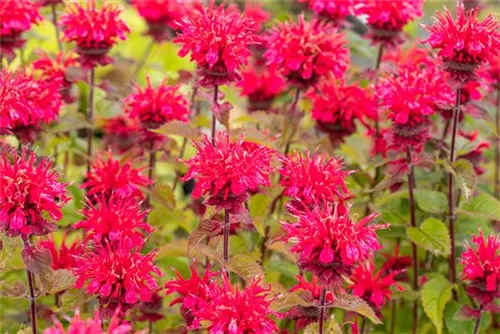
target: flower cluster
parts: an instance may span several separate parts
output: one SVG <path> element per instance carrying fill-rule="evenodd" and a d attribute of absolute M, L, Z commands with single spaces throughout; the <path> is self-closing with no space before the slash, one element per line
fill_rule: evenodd
<path fill-rule="evenodd" d="M 24 149 L 19 156 L 15 151 L 11 151 L 12 163 L 8 154 L 0 155 L 0 230 L 9 236 L 17 236 L 44 235 L 56 229 L 54 222 L 62 218 L 61 208 L 69 199 L 66 194 L 66 184 L 58 182 L 58 174 L 52 167 L 52 162 L 47 159 L 38 160 L 34 152 Z"/>
<path fill-rule="evenodd" d="M 270 35 L 267 40 L 268 49 L 264 55 L 267 60 L 268 65 L 275 66 L 280 69 L 290 82 L 301 88 L 306 88 L 314 84 L 322 77 L 332 74 L 338 78 L 342 77 L 349 64 L 349 52 L 346 44 L 347 42 L 343 33 L 336 32 L 334 26 L 328 23 L 324 23 L 314 20 L 310 22 L 306 21 L 302 15 L 300 15 L 297 23 L 293 22 L 287 22 L 281 23 L 271 31 Z"/>
<path fill-rule="evenodd" d="M 339 23 L 343 20 L 349 15 L 354 14 L 354 10 L 355 0 L 338 0 L 334 1 L 324 0 L 299 0 L 299 2 L 307 5 L 317 15 L 322 17 L 335 23 Z"/>
<path fill-rule="evenodd" d="M 70 319 L 68 329 L 65 331 L 63 324 L 56 320 L 55 327 L 45 329 L 43 334 L 73 334 L 77 333 L 108 334 L 124 334 L 131 333 L 132 327 L 129 323 L 120 322 L 119 315 L 120 309 L 117 309 L 114 313 L 107 330 L 103 330 L 102 324 L 103 322 L 97 309 L 93 318 L 85 320 L 81 318 L 79 310 L 77 309 L 73 318 Z"/>
<path fill-rule="evenodd" d="M 39 245 L 43 248 L 48 250 L 50 253 L 52 261 L 52 267 L 54 270 L 63 269 L 72 269 L 74 266 L 76 256 L 78 256 L 81 254 L 82 246 L 80 242 L 76 239 L 69 247 L 66 243 L 67 233 L 63 235 L 62 241 L 60 246 L 57 246 L 55 241 L 52 235 L 50 235 L 44 240 L 40 241 Z"/>
<path fill-rule="evenodd" d="M 104 147 L 109 149 L 113 152 L 120 154 L 138 150 L 142 150 L 138 142 L 141 139 L 142 129 L 141 125 L 138 119 L 133 119 L 124 115 L 120 115 L 108 120 L 104 126 Z"/>

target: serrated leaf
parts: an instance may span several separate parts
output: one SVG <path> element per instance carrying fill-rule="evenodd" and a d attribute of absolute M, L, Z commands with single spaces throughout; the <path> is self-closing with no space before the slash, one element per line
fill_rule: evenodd
<path fill-rule="evenodd" d="M 59 269 L 52 272 L 52 274 L 48 277 L 43 278 L 45 279 L 40 279 L 40 283 L 39 287 L 41 291 L 47 294 L 53 294 L 61 292 L 74 287 L 75 282 L 76 278 L 70 270 L 63 269 Z"/>
<path fill-rule="evenodd" d="M 252 280 L 255 276 L 259 275 L 263 276 L 263 272 L 262 267 L 258 264 L 256 260 L 250 256 L 246 254 L 237 254 L 230 258 L 227 264 L 227 268 L 237 274 L 241 277 L 248 282 Z"/>
<path fill-rule="evenodd" d="M 59 311 L 73 310 L 78 307 L 93 299 L 94 295 L 86 293 L 85 289 L 70 289 L 63 293 L 61 297 L 61 307 L 56 309 Z"/>
<path fill-rule="evenodd" d="M 174 210 L 176 206 L 176 203 L 175 196 L 172 191 L 171 187 L 168 185 L 162 185 L 160 184 L 151 190 L 152 199 L 158 202 L 168 209 L 170 210 Z"/>
<path fill-rule="evenodd" d="M 454 176 L 456 176 L 457 182 L 461 189 L 468 203 L 472 197 L 472 196 L 477 184 L 477 175 L 471 162 L 467 160 L 463 159 L 459 159 L 453 163 Z"/>
<path fill-rule="evenodd" d="M 159 249 L 158 256 L 157 254 L 157 259 L 160 259 L 164 257 L 173 257 L 184 256 L 187 254 L 187 250 L 188 240 L 184 239 L 176 239 L 162 245 Z"/>
<path fill-rule="evenodd" d="M 334 315 L 332 315 L 329 319 L 325 320 L 323 326 L 323 333 L 328 334 L 341 334 L 342 332 L 340 327 L 336 320 Z M 306 334 L 315 334 L 319 333 L 319 326 L 318 322 L 313 322 L 315 323 L 310 324 L 305 328 L 303 333 Z"/>
<path fill-rule="evenodd" d="M 465 204 L 461 209 L 468 214 L 479 215 L 486 218 L 494 220 L 500 220 L 500 201 L 488 194 L 482 192 L 479 196 L 472 198 L 470 202 Z"/>
<path fill-rule="evenodd" d="M 375 313 L 373 309 L 362 299 L 353 295 L 345 294 L 335 299 L 334 304 L 333 302 L 332 307 L 340 308 L 348 311 L 357 313 L 371 320 L 375 324 L 382 324 L 382 323 Z"/>
<path fill-rule="evenodd" d="M 20 280 L 18 280 L 11 282 L 1 281 L 0 284 L 0 297 L 16 298 L 20 298 L 25 296 L 26 294 L 26 288 L 24 283 Z"/>
<path fill-rule="evenodd" d="M 197 141 L 201 139 L 202 137 L 200 130 L 199 130 L 189 123 L 185 123 L 180 121 L 171 121 L 159 128 L 152 131 L 159 134 L 168 135 L 174 135 L 179 136 L 193 140 Z"/>
<path fill-rule="evenodd" d="M 290 308 L 296 306 L 310 307 L 316 305 L 316 303 L 309 302 L 305 300 L 302 297 L 299 291 L 295 291 L 290 293 L 285 293 L 279 296 L 276 300 L 272 302 L 271 307 L 274 311 L 279 311 Z"/>
<path fill-rule="evenodd" d="M 27 270 L 39 276 L 41 275 L 45 275 L 52 272 L 52 268 L 51 267 L 52 263 L 52 259 L 50 253 L 47 249 L 43 248 L 37 248 L 33 246 L 29 246 L 24 248 L 21 253 L 24 262 L 26 266 Z"/>
<path fill-rule="evenodd" d="M 415 189 L 414 191 L 415 199 L 419 208 L 423 211 L 430 213 L 441 213 L 446 211 L 447 205 L 447 198 L 445 194 L 440 192 L 424 189 Z"/>
<path fill-rule="evenodd" d="M 90 128 L 93 126 L 85 119 L 85 115 L 81 113 L 72 112 L 66 113 L 58 118 L 57 125 L 48 130 L 48 133 L 52 134 L 69 132 L 73 130 Z"/>
<path fill-rule="evenodd" d="M 465 320 L 461 319 L 458 315 L 462 307 L 461 304 L 453 300 L 451 300 L 446 306 L 444 313 L 444 320 L 446 327 L 450 333 L 472 333 L 474 328 L 474 320 Z"/>
<path fill-rule="evenodd" d="M 436 328 L 437 334 L 441 334 L 443 330 L 443 320 L 444 310 L 452 295 L 452 285 L 445 277 L 438 275 L 426 282 L 422 289 L 422 302 L 425 314 L 428 316 Z"/>
<path fill-rule="evenodd" d="M 418 246 L 435 254 L 446 257 L 450 255 L 451 249 L 451 244 L 449 232 L 447 226 L 439 220 L 435 218 L 428 218 L 423 222 L 419 228 L 409 227 L 407 231 L 408 238 Z"/>

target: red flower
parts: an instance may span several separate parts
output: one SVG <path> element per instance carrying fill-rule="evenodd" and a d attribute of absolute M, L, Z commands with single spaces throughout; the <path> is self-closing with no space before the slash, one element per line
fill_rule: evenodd
<path fill-rule="evenodd" d="M 248 197 L 249 193 L 258 190 L 259 186 L 269 187 L 271 183 L 268 175 L 272 172 L 271 161 L 273 154 L 270 148 L 240 139 L 235 142 L 231 141 L 227 133 L 219 132 L 216 137 L 214 146 L 206 135 L 202 144 L 194 143 L 198 153 L 185 163 L 189 166 L 189 170 L 182 180 L 186 181 L 192 179 L 197 181 L 192 195 L 195 199 L 205 195 L 207 199 L 207 204 L 216 206 L 220 209 L 226 209 L 233 213 L 237 213 L 242 210 L 242 205 Z"/>
<path fill-rule="evenodd" d="M 25 32 L 30 30 L 33 24 L 38 24 L 43 18 L 39 12 L 40 5 L 30 0 L 2 0 L 0 3 L 0 17 L 2 18 L 0 21 L 0 54 L 4 55 L 9 58 L 15 58 L 14 49 L 23 47 L 25 40 L 20 36 Z"/>
<path fill-rule="evenodd" d="M 381 269 L 382 269 L 385 276 L 394 272 L 398 272 L 399 273 L 393 277 L 396 279 L 402 281 L 408 281 L 408 276 L 405 270 L 410 267 L 412 263 L 412 258 L 409 256 L 401 256 L 399 253 L 399 248 L 400 250 L 399 244 L 396 244 L 395 249 L 392 253 L 386 253 L 382 254 L 386 260 Z"/>
<path fill-rule="evenodd" d="M 472 237 L 472 242 L 477 245 L 475 249 L 468 244 L 466 250 L 462 255 L 460 261 L 464 265 L 463 274 L 463 279 L 469 281 L 467 288 L 468 294 L 478 300 L 483 307 L 493 302 L 496 298 L 500 298 L 500 241 L 497 235 L 491 235 L 485 240 L 481 230 L 480 235 Z"/>
<path fill-rule="evenodd" d="M 323 17 L 336 23 L 343 20 L 348 16 L 354 13 L 354 8 L 355 0 L 337 0 L 333 1 L 329 0 L 299 0 L 299 2 L 307 5 L 317 15 Z"/>
<path fill-rule="evenodd" d="M 318 22 L 316 19 L 311 22 L 305 21 L 304 16 L 300 15 L 298 19 L 298 23 L 292 22 L 284 22 L 280 24 L 272 30 L 268 38 L 267 43 L 269 48 L 264 55 L 269 65 L 273 65 L 282 70 L 284 75 L 293 83 L 302 88 L 306 88 L 314 84 L 322 77 L 324 77 L 331 73 L 338 78 L 342 77 L 350 62 L 346 39 L 343 33 L 336 32 L 334 26 L 330 24 Z"/>
<path fill-rule="evenodd" d="M 189 120 L 190 110 L 189 101 L 179 91 L 179 86 L 170 86 L 166 84 L 164 79 L 156 89 L 152 86 L 149 76 L 147 79 L 147 86 L 144 90 L 137 85 L 137 92 L 128 96 L 125 100 L 125 111 L 132 118 L 138 118 L 144 128 L 151 129 L 157 128 L 164 124 L 173 120 L 177 120 L 186 122 Z"/>
<path fill-rule="evenodd" d="M 142 146 L 137 145 L 139 140 L 140 140 L 142 128 L 138 120 L 130 118 L 126 116 L 117 116 L 113 118 L 108 119 L 104 127 L 104 141 L 103 146 L 110 149 L 111 151 L 119 154 L 123 154 L 135 149 L 142 150 Z"/>
<path fill-rule="evenodd" d="M 180 22 L 182 33 L 173 42 L 183 45 L 178 55 L 184 57 L 191 51 L 191 60 L 197 63 L 201 79 L 200 84 L 204 86 L 223 85 L 240 79 L 238 69 L 247 63 L 247 59 L 250 55 L 249 45 L 259 44 L 259 39 L 254 29 L 254 21 L 247 17 L 233 11 L 227 11 L 222 4 L 215 9 L 212 4 L 209 8 L 204 8 L 200 14 L 185 18 Z"/>
<path fill-rule="evenodd" d="M 312 111 L 312 116 L 317 122 L 318 128 L 327 133 L 332 144 L 336 146 L 344 140 L 344 138 L 352 134 L 356 131 L 356 120 L 367 126 L 366 120 L 376 118 L 377 114 L 375 99 L 372 94 L 356 85 L 347 85 L 342 81 L 338 81 L 334 79 L 326 79 L 319 82 L 317 89 L 311 89 L 306 96 L 313 102 Z"/>
<path fill-rule="evenodd" d="M 198 309 L 191 309 L 195 318 L 191 329 L 197 329 L 201 327 L 201 323 L 208 322 L 209 324 L 207 329 L 210 334 L 223 333 L 240 334 L 247 333 L 278 333 L 279 330 L 275 322 L 269 317 L 279 315 L 271 309 L 270 305 L 275 298 L 270 297 L 271 293 L 271 289 L 265 289 L 260 286 L 262 279 L 261 277 L 254 278 L 250 284 L 241 290 L 232 286 L 227 276 L 223 274 L 223 280 L 222 284 L 213 283 L 208 286 L 206 292 L 209 299 L 202 299 L 194 295 L 187 296 L 184 303 L 189 306 L 192 303 L 200 305 Z"/>
<path fill-rule="evenodd" d="M 54 327 L 45 329 L 43 334 L 81 334 L 85 333 L 100 334 L 124 334 L 131 333 L 132 329 L 131 325 L 125 322 L 121 321 L 119 317 L 120 309 L 118 308 L 114 313 L 107 330 L 102 329 L 103 322 L 100 318 L 99 312 L 97 309 L 94 313 L 94 318 L 85 320 L 80 317 L 79 309 L 75 310 L 75 316 L 69 320 L 69 326 L 67 330 L 65 330 L 63 325 L 58 321 L 56 319 L 56 326 Z"/>
<path fill-rule="evenodd" d="M 75 97 L 71 95 L 71 87 L 76 80 L 72 79 L 70 73 L 68 73 L 70 69 L 78 65 L 77 59 L 70 54 L 66 56 L 61 52 L 57 54 L 56 59 L 52 59 L 47 53 L 42 53 L 37 60 L 33 62 L 33 67 L 40 74 L 43 79 L 50 80 L 57 78 L 62 82 L 62 86 L 60 90 L 64 102 L 71 103 L 75 101 Z"/>
<path fill-rule="evenodd" d="M 485 173 L 486 171 L 487 170 L 480 165 L 485 159 L 484 156 L 484 151 L 490 148 L 490 144 L 487 142 L 480 142 L 474 149 L 467 153 L 461 155 L 456 158 L 459 159 L 463 159 L 467 160 L 473 165 L 476 175 L 479 176 Z"/>
<path fill-rule="evenodd" d="M 294 241 L 290 250 L 299 255 L 298 266 L 305 271 L 309 271 L 318 278 L 321 283 L 328 286 L 335 285 L 342 281 L 342 276 L 349 276 L 358 263 L 368 258 L 373 252 L 382 248 L 377 238 L 376 230 L 386 228 L 388 225 L 368 225 L 376 215 L 372 214 L 355 223 L 349 216 L 349 206 L 347 206 L 344 213 L 339 214 L 338 205 L 325 204 L 321 206 L 316 206 L 311 210 L 298 210 L 291 205 L 287 208 L 297 220 L 294 224 L 282 222 L 285 231 L 284 242 Z"/>
<path fill-rule="evenodd" d="M 479 71 L 479 75 L 482 80 L 489 85 L 496 89 L 500 89 L 500 54 L 492 56 L 492 60 Z"/>
<path fill-rule="evenodd" d="M 292 198 L 292 204 L 297 208 L 302 208 L 304 205 L 311 208 L 316 206 L 320 203 L 324 203 L 343 202 L 351 196 L 346 186 L 345 179 L 353 172 L 343 170 L 343 164 L 341 160 L 336 158 L 329 158 L 327 154 L 314 154 L 311 156 L 307 150 L 304 154 L 297 152 L 291 154 L 283 160 L 283 164 L 279 171 L 282 176 L 281 183 L 284 188 L 284 195 Z"/>
<path fill-rule="evenodd" d="M 46 249 L 50 252 L 52 260 L 52 267 L 54 270 L 63 269 L 73 269 L 75 261 L 75 257 L 80 255 L 82 251 L 81 245 L 79 241 L 75 240 L 69 247 L 66 244 L 67 232 L 63 236 L 62 241 L 60 246 L 57 246 L 55 241 L 52 235 L 49 235 L 46 240 L 42 240 L 39 244 L 41 247 Z"/>
<path fill-rule="evenodd" d="M 398 1 L 376 0 L 362 0 L 356 12 L 362 15 L 367 15 L 367 22 L 371 29 L 370 37 L 374 43 L 383 43 L 388 46 L 396 45 L 403 42 L 402 33 L 403 27 L 412 20 L 422 15 L 423 0 L 404 0 Z"/>
<path fill-rule="evenodd" d="M 263 9 L 262 4 L 255 2 L 250 2 L 245 2 L 244 12 L 243 14 L 254 22 L 253 29 L 257 32 L 261 31 L 263 27 L 263 24 L 267 22 L 271 18 L 271 14 Z"/>
<path fill-rule="evenodd" d="M 440 49 L 439 55 L 443 60 L 448 71 L 452 74 L 452 78 L 461 81 L 467 81 L 471 79 L 475 70 L 483 63 L 494 61 L 494 56 L 500 53 L 500 32 L 498 31 L 500 24 L 492 15 L 488 15 L 484 20 L 478 22 L 478 16 L 479 8 L 471 10 L 465 10 L 462 4 L 457 7 L 457 16 L 455 21 L 449 11 L 446 7 L 444 14 L 438 13 L 436 21 L 433 25 L 427 28 L 430 32 L 430 37 L 423 43 L 429 43 L 433 49 Z"/>
<path fill-rule="evenodd" d="M 38 0 L 36 1 L 40 4 L 39 5 L 44 7 L 47 6 L 55 6 L 59 4 L 63 4 L 64 0 Z"/>
<path fill-rule="evenodd" d="M 53 222 L 62 219 L 61 207 L 70 200 L 66 195 L 65 188 L 67 184 L 58 182 L 58 173 L 52 168 L 52 162 L 44 158 L 38 161 L 34 153 L 24 149 L 21 155 L 12 150 L 12 163 L 8 155 L 0 155 L 0 230 L 12 237 L 17 236 L 43 235 L 55 230 L 56 226 Z"/>
<path fill-rule="evenodd" d="M 149 27 L 147 34 L 154 38 L 155 42 L 160 42 L 168 40 L 175 36 L 180 29 L 179 23 L 188 13 L 185 3 L 181 0 L 132 0 L 131 4 L 136 7 L 138 12 L 145 20 Z"/>
<path fill-rule="evenodd" d="M 127 25 L 119 16 L 121 10 L 114 5 L 104 3 L 100 8 L 96 8 L 95 0 L 86 1 L 85 7 L 76 2 L 69 6 L 66 13 L 60 19 L 60 23 L 63 29 L 63 39 L 69 42 L 76 42 L 76 51 L 79 55 L 82 66 L 89 67 L 94 67 L 98 65 L 106 65 L 111 63 L 113 59 L 105 55 L 116 44 L 118 39 L 122 40 L 126 40 L 126 34 L 130 31 Z"/>
<path fill-rule="evenodd" d="M 130 161 L 124 162 L 123 164 L 113 158 L 112 153 L 108 152 L 108 156 L 106 162 L 101 154 L 93 159 L 90 172 L 86 174 L 86 179 L 81 187 L 87 191 L 87 196 L 94 198 L 101 196 L 108 199 L 114 194 L 119 197 L 132 197 L 138 199 L 143 199 L 144 195 L 141 190 L 141 187 L 146 187 L 151 184 L 151 180 L 145 176 L 141 175 L 142 169 L 133 168 Z"/>
<path fill-rule="evenodd" d="M 378 311 L 391 299 L 393 291 L 390 289 L 394 285 L 399 291 L 403 291 L 403 289 L 395 280 L 395 276 L 399 274 L 399 271 L 395 271 L 389 274 L 385 275 L 383 270 L 375 271 L 375 266 L 372 261 L 370 261 L 357 267 L 349 278 L 354 283 L 347 288 L 352 289 L 353 294 L 363 299 L 371 305 Z"/>
<path fill-rule="evenodd" d="M 145 221 L 145 213 L 140 209 L 141 204 L 134 197 L 121 197 L 112 195 L 109 199 L 99 196 L 95 196 L 95 203 L 88 203 L 89 207 L 83 210 L 84 220 L 77 223 L 73 226 L 76 229 L 80 228 L 84 230 L 85 234 L 85 240 L 93 240 L 95 243 L 105 245 L 109 244 L 113 245 L 125 240 L 135 246 L 141 248 L 145 242 L 146 236 L 154 230 Z"/>
<path fill-rule="evenodd" d="M 158 288 L 156 279 L 153 274 L 161 276 L 159 268 L 154 265 L 153 260 L 156 254 L 155 250 L 143 256 L 138 249 L 131 249 L 131 246 L 123 242 L 117 247 L 112 249 L 108 246 L 98 246 L 94 252 L 89 252 L 76 259 L 75 268 L 72 270 L 77 278 L 75 285 L 77 289 L 81 289 L 87 282 L 86 292 L 89 294 L 98 294 L 102 306 L 107 306 L 118 305 L 125 311 L 128 307 L 132 306 L 140 301 L 144 302 L 149 301 Z"/>

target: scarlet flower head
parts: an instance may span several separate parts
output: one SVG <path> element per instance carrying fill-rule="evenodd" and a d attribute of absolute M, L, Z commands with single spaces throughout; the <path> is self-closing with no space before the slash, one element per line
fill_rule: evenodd
<path fill-rule="evenodd" d="M 137 142 L 141 136 L 141 131 L 142 129 L 139 121 L 123 115 L 120 115 L 107 120 L 106 124 L 104 126 L 104 142 L 103 146 L 118 154 L 123 154 L 135 149 L 139 149 Z"/>
<path fill-rule="evenodd" d="M 217 86 L 240 80 L 239 68 L 247 63 L 247 59 L 250 55 L 249 46 L 260 44 L 260 39 L 254 29 L 254 21 L 246 16 L 226 10 L 222 4 L 215 9 L 213 5 L 203 9 L 201 13 L 184 18 L 180 23 L 182 32 L 173 42 L 183 45 L 179 53 L 182 58 L 191 52 L 191 60 L 196 62 L 198 66 L 198 71 L 201 78 L 199 84 L 203 86 Z"/>
<path fill-rule="evenodd" d="M 55 230 L 56 226 L 53 222 L 62 219 L 61 207 L 70 200 L 66 195 L 66 189 L 67 184 L 58 182 L 59 175 L 52 167 L 52 162 L 44 157 L 38 161 L 35 153 L 24 148 L 20 155 L 14 150 L 7 154 L 0 155 L 0 228 L 7 236 L 14 237 L 19 235 L 26 236 L 35 235 L 40 236 Z"/>
<path fill-rule="evenodd" d="M 479 75 L 483 82 L 484 82 L 491 86 L 491 88 L 500 89 L 500 54 L 493 56 L 489 63 L 484 65 L 479 72 Z"/>
<path fill-rule="evenodd" d="M 0 53 L 10 59 L 14 58 L 15 56 L 14 50 L 23 46 L 25 42 L 22 38 L 23 33 L 31 29 L 32 26 L 37 24 L 44 19 L 39 12 L 39 4 L 30 0 L 2 0 L 0 3 L 0 16 L 3 18 L 0 21 Z"/>
<path fill-rule="evenodd" d="M 498 235 L 490 235 L 485 239 L 481 230 L 479 236 L 473 236 L 472 241 L 475 245 L 475 247 L 467 245 L 465 251 L 460 258 L 460 262 L 464 265 L 463 274 L 463 279 L 468 281 L 466 289 L 469 295 L 478 300 L 483 307 L 493 302 L 496 298 L 500 298 L 500 241 Z"/>
<path fill-rule="evenodd" d="M 205 195 L 207 204 L 215 206 L 219 209 L 226 209 L 233 213 L 238 213 L 242 209 L 242 205 L 248 197 L 249 193 L 257 190 L 261 186 L 267 187 L 271 185 L 269 175 L 272 171 L 271 160 L 274 154 L 272 150 L 264 146 L 255 143 L 244 141 L 243 137 L 236 141 L 232 141 L 227 133 L 221 131 L 216 135 L 214 146 L 206 135 L 201 144 L 194 142 L 197 152 L 195 156 L 185 162 L 189 167 L 187 174 L 182 178 L 183 182 L 195 178 L 196 184 L 192 195 L 195 200 Z"/>
<path fill-rule="evenodd" d="M 423 0 L 404 0 L 398 1 L 376 0 L 362 0 L 357 9 L 357 13 L 363 15 L 367 15 L 367 22 L 371 30 L 369 37 L 371 38 L 374 43 L 382 43 L 388 46 L 394 46 L 401 43 L 405 40 L 402 36 L 403 27 L 414 19 L 423 15 Z"/>
<path fill-rule="evenodd" d="M 134 197 L 119 197 L 113 194 L 108 200 L 102 196 L 95 198 L 95 203 L 89 203 L 87 208 L 82 211 L 85 219 L 72 226 L 76 229 L 80 228 L 84 230 L 85 234 L 85 241 L 92 240 L 97 244 L 108 245 L 114 246 L 121 241 L 126 240 L 137 247 L 141 248 L 145 242 L 145 237 L 153 231 L 153 228 L 145 222 L 145 213 L 141 209 L 141 204 Z"/>
<path fill-rule="evenodd" d="M 431 26 L 426 28 L 430 31 L 430 37 L 422 43 L 429 43 L 433 49 L 440 49 L 439 54 L 443 61 L 447 70 L 451 73 L 452 79 L 464 82 L 471 80 L 474 76 L 474 72 L 481 64 L 490 62 L 493 64 L 495 55 L 500 54 L 500 32 L 498 31 L 500 24 L 491 14 L 481 21 L 478 20 L 478 16 L 479 8 L 469 10 L 465 10 L 463 4 L 457 6 L 457 16 L 454 20 L 449 10 L 445 8 L 444 14 L 438 13 L 435 23 Z"/>
<path fill-rule="evenodd" d="M 317 15 L 338 24 L 348 16 L 354 13 L 355 0 L 337 0 L 333 1 L 329 0 L 299 0 L 299 2 L 305 4 Z"/>
<path fill-rule="evenodd" d="M 395 281 L 395 277 L 401 272 L 397 271 L 393 271 L 392 273 L 385 275 L 383 270 L 376 271 L 375 265 L 370 261 L 357 267 L 349 279 L 354 283 L 347 288 L 352 289 L 353 294 L 363 299 L 372 306 L 379 312 L 382 307 L 389 301 L 391 300 L 393 292 L 391 289 L 392 286 L 396 287 L 399 291 L 403 291 L 403 288 Z"/>
<path fill-rule="evenodd" d="M 297 23 L 291 21 L 278 24 L 271 32 L 267 40 L 268 49 L 264 55 L 267 60 L 268 65 L 275 66 L 281 70 L 291 83 L 301 88 L 306 88 L 314 84 L 321 78 L 331 74 L 335 77 L 342 78 L 350 62 L 348 48 L 346 47 L 347 41 L 344 34 L 337 32 L 332 24 L 319 22 L 315 20 L 309 22 L 305 21 L 304 16 L 300 15 Z"/>
<path fill-rule="evenodd" d="M 141 174 L 142 169 L 132 168 L 132 163 L 129 161 L 123 163 L 113 158 L 112 153 L 108 151 L 106 160 L 103 155 L 99 155 L 94 158 L 91 165 L 91 170 L 87 173 L 85 181 L 81 187 L 87 191 L 87 197 L 92 198 L 97 198 L 103 196 L 108 200 L 114 194 L 119 197 L 132 197 L 138 199 L 143 199 L 144 195 L 141 190 L 141 187 L 146 187 L 151 184 L 151 180 L 145 176 Z"/>
<path fill-rule="evenodd" d="M 325 204 L 321 206 L 316 206 L 311 210 L 298 210 L 293 206 L 286 207 L 297 220 L 293 223 L 282 222 L 285 233 L 283 240 L 287 242 L 293 241 L 290 251 L 299 255 L 298 265 L 301 270 L 309 271 L 319 279 L 320 283 L 329 286 L 339 284 L 342 280 L 341 276 L 350 276 L 356 265 L 370 256 L 373 252 L 382 248 L 377 238 L 376 230 L 385 228 L 389 225 L 368 225 L 378 215 L 372 214 L 356 222 L 349 217 L 350 206 L 346 206 L 344 213 L 339 213 L 338 205 Z"/>
<path fill-rule="evenodd" d="M 148 76 L 147 81 L 147 87 L 143 89 L 137 85 L 137 91 L 128 96 L 125 100 L 125 111 L 132 118 L 137 118 L 141 123 L 144 128 L 151 129 L 155 129 L 168 122 L 175 120 L 186 122 L 189 120 L 190 110 L 190 103 L 179 90 L 179 86 L 171 86 L 167 85 L 165 79 L 160 84 L 156 89 L 152 85 L 150 78 Z"/>
<path fill-rule="evenodd" d="M 66 232 L 63 236 L 60 246 L 56 245 L 56 243 L 52 235 L 50 235 L 44 240 L 40 241 L 39 246 L 46 249 L 50 252 L 52 260 L 52 267 L 54 270 L 63 269 L 73 269 L 75 261 L 75 257 L 81 255 L 82 251 L 81 244 L 77 239 L 68 247 L 66 243 L 67 234 Z"/>
<path fill-rule="evenodd" d="M 291 197 L 293 206 L 300 209 L 304 206 L 310 207 L 314 207 L 322 203 L 343 202 L 352 196 L 346 186 L 345 179 L 354 171 L 345 171 L 343 168 L 343 162 L 338 158 L 329 158 L 327 154 L 321 154 L 315 153 L 311 156 L 308 150 L 305 153 L 295 152 L 284 158 L 282 166 L 279 171 L 282 176 L 281 184 L 284 188 L 284 195 Z"/>
<path fill-rule="evenodd" d="M 199 308 L 191 310 L 195 319 L 190 329 L 197 329 L 201 327 L 201 323 L 208 322 L 207 330 L 210 334 L 223 333 L 278 333 L 279 329 L 271 316 L 278 316 L 278 313 L 271 309 L 270 304 L 274 301 L 276 297 L 272 297 L 270 288 L 266 289 L 260 286 L 263 277 L 255 277 L 252 282 L 243 289 L 232 286 L 227 276 L 223 275 L 222 284 L 213 283 L 207 288 L 208 300 L 202 299 L 194 295 L 190 295 L 186 297 L 185 304 L 198 303 Z"/>
<path fill-rule="evenodd" d="M 392 253 L 382 253 L 386 260 L 381 269 L 382 269 L 384 275 L 390 274 L 394 272 L 398 272 L 399 273 L 393 277 L 396 279 L 402 281 L 408 281 L 408 276 L 406 270 L 407 268 L 411 267 L 412 263 L 412 258 L 407 255 L 400 255 L 399 251 L 400 247 L 397 243 L 394 250 Z"/>
<path fill-rule="evenodd" d="M 65 14 L 60 17 L 60 22 L 63 32 L 63 39 L 69 42 L 76 42 L 76 52 L 80 55 L 79 60 L 83 67 L 95 67 L 99 65 L 106 65 L 112 63 L 112 59 L 106 55 L 112 47 L 120 40 L 126 40 L 126 33 L 131 32 L 126 24 L 118 15 L 122 12 L 116 5 L 104 3 L 98 9 L 94 0 L 89 0 L 83 5 L 75 2 L 68 6 Z"/>

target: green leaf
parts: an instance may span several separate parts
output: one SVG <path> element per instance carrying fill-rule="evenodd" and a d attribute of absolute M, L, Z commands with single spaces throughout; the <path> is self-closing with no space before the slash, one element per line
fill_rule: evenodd
<path fill-rule="evenodd" d="M 78 307 L 84 304 L 94 298 L 94 295 L 88 293 L 83 289 L 70 289 L 63 293 L 61 299 L 61 307 L 55 309 L 58 311 L 69 310 L 73 310 Z"/>
<path fill-rule="evenodd" d="M 323 333 L 328 334 L 341 334 L 342 332 L 340 327 L 335 318 L 335 315 L 331 315 L 330 319 L 324 321 L 323 328 Z M 313 322 L 315 323 L 310 324 L 305 328 L 303 333 L 306 334 L 314 334 L 319 333 L 319 326 L 318 322 Z"/>
<path fill-rule="evenodd" d="M 461 319 L 458 315 L 462 307 L 461 304 L 453 300 L 451 300 L 447 305 L 444 312 L 444 320 L 446 327 L 450 333 L 472 333 L 474 328 L 474 320 L 469 320 Z"/>
<path fill-rule="evenodd" d="M 471 162 L 467 160 L 463 159 L 459 159 L 453 163 L 453 173 L 457 180 L 457 182 L 461 189 L 467 201 L 469 202 L 475 189 L 477 185 L 477 176 L 473 166 Z"/>
<path fill-rule="evenodd" d="M 40 281 L 43 283 L 39 286 L 42 291 L 47 294 L 53 294 L 61 292 L 74 287 L 75 282 L 76 278 L 70 270 L 62 269 L 53 272 L 51 276 L 46 279 Z"/>
<path fill-rule="evenodd" d="M 0 284 L 0 297 L 16 298 L 20 298 L 26 295 L 26 288 L 24 282 L 20 281 L 21 280 L 17 280 L 12 282 L 1 281 Z"/>
<path fill-rule="evenodd" d="M 154 132 L 159 134 L 168 135 L 174 135 L 195 140 L 199 140 L 202 138 L 200 130 L 199 130 L 189 123 L 185 123 L 180 121 L 172 121 L 153 131 Z"/>
<path fill-rule="evenodd" d="M 171 187 L 168 185 L 162 185 L 158 184 L 155 188 L 151 190 L 152 199 L 158 202 L 165 207 L 170 210 L 174 210 L 176 206 L 175 196 L 172 191 Z"/>
<path fill-rule="evenodd" d="M 353 295 L 344 294 L 340 297 L 335 299 L 334 304 L 333 302 L 332 307 L 340 308 L 348 311 L 357 313 L 371 320 L 375 324 L 382 324 L 382 323 L 375 313 L 373 309 L 362 299 Z"/>
<path fill-rule="evenodd" d="M 296 306 L 310 307 L 316 305 L 315 303 L 309 302 L 304 299 L 299 291 L 293 291 L 295 292 L 281 294 L 276 300 L 271 303 L 271 309 L 275 311 L 279 311 L 290 308 Z"/>
<path fill-rule="evenodd" d="M 473 198 L 470 202 L 466 204 L 461 208 L 462 212 L 474 215 L 475 216 L 479 215 L 486 218 L 494 220 L 500 220 L 500 201 L 488 194 L 483 193 L 478 196 Z"/>
<path fill-rule="evenodd" d="M 271 199 L 268 195 L 260 193 L 251 197 L 248 203 L 249 207 L 249 210 L 251 217 L 263 217 L 267 214 L 269 209 L 268 208 L 271 201 Z"/>
<path fill-rule="evenodd" d="M 409 239 L 420 247 L 433 253 L 434 254 L 446 257 L 450 255 L 451 245 L 449 232 L 447 226 L 439 220 L 435 218 L 428 218 L 421 224 L 420 228 L 410 227 L 407 230 L 407 234 Z"/>
<path fill-rule="evenodd" d="M 446 211 L 447 205 L 447 198 L 445 194 L 435 191 L 424 189 L 415 189 L 414 193 L 417 204 L 420 209 L 425 212 L 432 213 L 441 213 Z"/>
<path fill-rule="evenodd" d="M 445 306 L 451 298 L 452 292 L 452 284 L 447 279 L 440 275 L 439 275 L 426 282 L 422 289 L 422 301 L 425 314 L 426 314 L 436 327 L 437 334 L 441 334 L 443 330 L 443 319 Z"/>
<path fill-rule="evenodd" d="M 245 281 L 249 282 L 258 275 L 263 275 L 262 267 L 258 264 L 256 260 L 250 256 L 246 254 L 237 254 L 230 258 L 227 264 L 227 268 L 242 277 Z"/>

